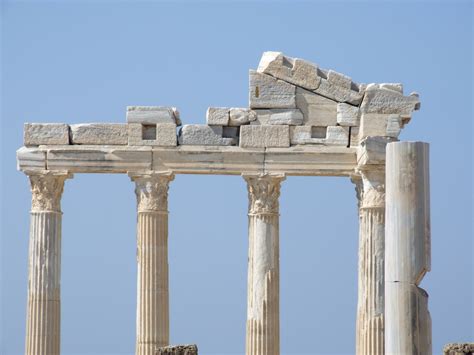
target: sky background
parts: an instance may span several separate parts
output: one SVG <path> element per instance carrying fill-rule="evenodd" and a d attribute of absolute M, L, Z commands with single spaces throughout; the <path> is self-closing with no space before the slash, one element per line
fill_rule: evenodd
<path fill-rule="evenodd" d="M 278 1 L 240 2 L 40 1 L 2 1 L 1 84 L 1 355 L 23 354 L 24 350 L 30 196 L 27 178 L 16 170 L 15 150 L 22 146 L 23 122 L 125 122 L 126 105 L 151 105 L 178 106 L 184 123 L 204 123 L 207 106 L 248 106 L 248 70 L 257 67 L 262 51 L 273 50 L 300 57 L 351 76 L 357 82 L 403 82 L 406 94 L 417 90 L 423 104 L 399 138 L 431 143 L 432 269 L 421 283 L 430 295 L 429 305 L 433 323 L 433 349 L 438 355 L 446 342 L 474 341 L 472 166 L 473 100 L 473 5 L 471 1 L 419 2 Z M 309 177 L 290 177 L 281 185 L 281 354 L 354 354 L 357 290 L 358 221 L 355 188 L 347 178 Z M 171 183 L 169 201 L 170 218 L 169 241 L 171 320 L 171 343 L 197 343 L 201 354 L 243 354 L 245 346 L 247 267 L 247 193 L 243 178 L 236 176 L 179 176 Z M 63 197 L 62 294 L 62 354 L 134 354 L 135 337 L 136 274 L 135 205 L 134 186 L 126 175 L 78 175 L 67 181 Z"/>

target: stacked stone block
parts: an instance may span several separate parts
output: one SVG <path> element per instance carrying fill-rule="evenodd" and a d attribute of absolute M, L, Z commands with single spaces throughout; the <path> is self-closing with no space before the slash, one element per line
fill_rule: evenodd
<path fill-rule="evenodd" d="M 297 58 L 288 57 L 279 52 L 265 52 L 260 61 L 258 68 L 249 72 L 249 108 L 211 107 L 207 109 L 206 124 L 190 124 L 182 126 L 177 135 L 177 129 L 181 124 L 179 112 L 175 107 L 147 106 L 131 106 L 127 108 L 127 124 L 99 123 L 69 125 L 61 123 L 47 124 L 26 124 L 24 134 L 25 146 L 54 145 L 112 145 L 171 147 L 181 146 L 239 146 L 243 148 L 287 148 L 291 146 L 332 146 L 355 147 L 367 137 L 382 137 L 396 140 L 405 124 L 410 120 L 412 112 L 420 107 L 418 95 L 414 93 L 404 97 L 402 84 L 358 84 L 349 77 L 335 71 L 322 69 L 316 64 Z"/>

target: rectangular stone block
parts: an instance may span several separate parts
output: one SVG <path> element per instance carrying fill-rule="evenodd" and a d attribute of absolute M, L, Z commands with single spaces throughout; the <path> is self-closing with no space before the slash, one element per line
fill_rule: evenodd
<path fill-rule="evenodd" d="M 259 73 L 253 70 L 250 70 L 249 75 L 249 106 L 251 109 L 256 108 L 296 108 L 295 95 L 296 87 L 293 85 L 265 74 Z"/>
<path fill-rule="evenodd" d="M 357 147 L 359 144 L 360 143 L 359 138 L 359 127 L 358 127 L 352 126 L 354 127 L 350 127 L 350 146 L 353 147 Z"/>
<path fill-rule="evenodd" d="M 241 127 L 240 138 L 240 148 L 256 148 L 279 147 L 290 147 L 289 130 L 289 126 L 277 125 L 247 125 Z"/>
<path fill-rule="evenodd" d="M 317 65 L 301 59 L 285 56 L 280 52 L 264 52 L 260 61 L 257 71 L 261 73 L 265 73 L 282 80 L 309 90 L 313 90 L 317 88 L 321 79 L 318 75 L 318 67 Z"/>
<path fill-rule="evenodd" d="M 349 127 L 334 126 L 322 127 L 300 126 L 296 126 L 291 130 L 291 145 L 308 145 L 312 144 L 325 145 L 331 145 L 348 146 L 349 142 Z"/>
<path fill-rule="evenodd" d="M 270 110 L 255 110 L 257 117 L 255 124 L 264 125 L 302 125 L 304 118 L 302 112 L 298 109 L 272 109 Z M 254 122 L 250 123 L 254 125 Z"/>
<path fill-rule="evenodd" d="M 230 108 L 218 107 L 209 107 L 206 114 L 206 121 L 208 125 L 222 126 L 226 126 L 229 124 Z"/>
<path fill-rule="evenodd" d="M 169 123 L 173 123 L 180 127 L 181 124 L 178 108 L 173 107 L 151 106 L 127 106 L 127 123 L 155 124 Z"/>
<path fill-rule="evenodd" d="M 359 107 L 355 106 L 345 103 L 337 103 L 337 124 L 341 126 L 359 126 Z"/>
<path fill-rule="evenodd" d="M 50 145 L 69 145 L 69 127 L 67 124 L 59 123 L 24 123 L 24 145 L 27 146 Z"/>
<path fill-rule="evenodd" d="M 296 93 L 296 103 L 297 107 L 303 114 L 305 125 L 314 126 L 335 126 L 337 123 L 337 102 L 334 101 L 301 88 L 297 88 Z"/>
<path fill-rule="evenodd" d="M 332 82 L 326 79 L 321 79 L 320 85 L 314 92 L 318 94 L 339 102 L 346 102 L 355 105 L 359 105 L 362 101 L 364 95 L 363 92 L 358 91 L 334 84 L 336 83 Z"/>
<path fill-rule="evenodd" d="M 352 79 L 349 77 L 345 75 L 332 70 L 329 70 L 327 76 L 327 81 L 342 88 L 348 89 L 352 89 L 351 88 Z"/>
<path fill-rule="evenodd" d="M 89 124 L 75 124 L 70 126 L 70 132 L 71 144 L 100 145 L 126 145 L 128 142 L 128 129 L 126 124 L 104 123 L 91 123 Z"/>
<path fill-rule="evenodd" d="M 128 126 L 128 145 L 133 146 L 168 146 L 170 147 L 177 146 L 177 135 L 176 131 L 177 127 L 175 123 L 149 124 L 130 123 Z"/>
<path fill-rule="evenodd" d="M 46 151 L 40 150 L 40 148 L 34 148 L 22 147 L 17 150 L 17 169 L 22 171 L 31 170 L 46 170 Z"/>
<path fill-rule="evenodd" d="M 330 126 L 327 128 L 327 132 L 325 140 L 325 144 L 332 145 L 337 145 L 348 146 L 349 140 L 349 129 L 348 127 L 336 126 Z"/>
<path fill-rule="evenodd" d="M 362 139 L 369 136 L 379 136 L 397 138 L 401 132 L 402 124 L 403 124 L 400 115 L 396 114 L 372 114 L 363 113 L 361 116 L 360 125 L 359 138 Z"/>
<path fill-rule="evenodd" d="M 370 84 L 367 88 L 361 106 L 361 113 L 394 114 L 398 114 L 405 118 L 411 117 L 413 111 L 418 110 L 420 106 L 420 101 L 417 94 L 412 94 L 408 96 L 403 96 L 399 89 L 386 86 L 382 88 L 379 84 Z"/>
<path fill-rule="evenodd" d="M 224 145 L 222 146 L 236 145 L 238 141 L 234 138 L 223 138 L 223 127 L 219 126 L 212 126 L 192 124 L 190 125 L 184 125 L 181 129 L 179 135 L 179 144 L 182 145 Z"/>

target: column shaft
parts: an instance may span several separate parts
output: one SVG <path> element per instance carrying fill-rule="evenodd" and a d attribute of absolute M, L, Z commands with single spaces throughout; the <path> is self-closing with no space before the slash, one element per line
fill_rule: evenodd
<path fill-rule="evenodd" d="M 62 193 L 65 179 L 69 177 L 67 173 L 61 174 L 45 173 L 33 173 L 29 174 L 32 193 L 32 207 L 30 221 L 29 265 L 28 298 L 26 328 L 25 355 L 60 355 L 60 287 L 61 245 L 61 226 L 62 214 L 60 210 L 60 200 Z"/>
<path fill-rule="evenodd" d="M 285 178 L 281 175 L 274 176 L 266 175 L 244 175 L 248 185 L 249 197 L 249 233 L 248 298 L 246 348 L 246 355 L 276 355 L 280 354 L 279 295 L 279 205 L 280 183 Z"/>
<path fill-rule="evenodd" d="M 137 224 L 137 322 L 136 355 L 154 355 L 157 348 L 169 345 L 169 302 L 168 269 L 168 189 L 169 183 L 173 178 L 173 174 L 149 174 L 143 175 L 129 174 L 136 184 L 137 207 L 138 211 Z"/>
<path fill-rule="evenodd" d="M 374 169 L 373 171 L 361 171 L 362 180 L 358 181 L 359 211 L 359 263 L 357 320 L 356 329 L 356 354 L 361 355 L 384 355 L 384 231 L 385 227 L 384 192 L 384 175 L 382 169 Z"/>
<path fill-rule="evenodd" d="M 429 194 L 428 143 L 419 142 L 397 142 L 387 144 L 387 169 L 386 248 L 385 281 L 386 303 L 385 311 L 386 317 L 386 329 L 385 338 L 387 354 L 404 354 L 423 355 L 432 353 L 431 332 L 431 319 L 428 309 L 428 294 L 419 285 L 431 265 Z"/>

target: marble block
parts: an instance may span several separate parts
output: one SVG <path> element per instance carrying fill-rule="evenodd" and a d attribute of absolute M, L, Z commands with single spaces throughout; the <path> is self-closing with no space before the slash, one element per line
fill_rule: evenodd
<path fill-rule="evenodd" d="M 316 94 L 310 91 L 300 88 L 296 88 L 296 106 L 303 114 L 305 125 L 314 126 L 335 126 L 337 123 L 337 102 Z"/>
<path fill-rule="evenodd" d="M 234 138 L 223 138 L 223 126 L 212 126 L 192 124 L 190 125 L 184 125 L 180 130 L 178 139 L 180 145 L 225 145 L 223 146 L 236 145 L 238 141 Z"/>
<path fill-rule="evenodd" d="M 296 87 L 293 85 L 281 80 L 279 80 L 269 75 L 260 73 L 250 69 L 249 76 L 249 106 L 251 109 L 258 108 L 296 108 L 295 95 Z"/>
<path fill-rule="evenodd" d="M 69 125 L 62 123 L 24 123 L 24 145 L 27 146 L 50 145 L 69 145 Z"/>
<path fill-rule="evenodd" d="M 71 144 L 101 145 L 126 145 L 128 142 L 128 128 L 126 124 L 106 123 L 93 123 L 87 124 L 74 124 L 70 126 L 70 132 Z"/>
<path fill-rule="evenodd" d="M 279 147 L 289 147 L 290 143 L 289 136 L 289 126 L 277 125 L 247 125 L 241 127 L 240 138 L 240 148 L 256 148 Z"/>
<path fill-rule="evenodd" d="M 173 123 L 180 127 L 181 123 L 179 112 L 176 107 L 149 106 L 127 106 L 127 123 L 155 124 L 168 123 Z"/>
<path fill-rule="evenodd" d="M 250 124 L 267 125 L 302 125 L 304 118 L 302 112 L 298 109 L 271 109 L 267 110 L 255 110 L 258 119 Z"/>
<path fill-rule="evenodd" d="M 206 121 L 208 125 L 223 126 L 227 126 L 229 123 L 229 114 L 230 108 L 222 107 L 209 107 L 207 110 L 206 117 Z"/>
<path fill-rule="evenodd" d="M 132 146 L 155 146 L 172 147 L 177 146 L 177 135 L 176 131 L 177 127 L 175 123 L 164 123 L 153 125 L 146 125 L 138 123 L 128 123 L 128 144 Z"/>
<path fill-rule="evenodd" d="M 355 106 L 345 103 L 337 103 L 337 124 L 341 126 L 359 126 L 359 107 Z"/>

